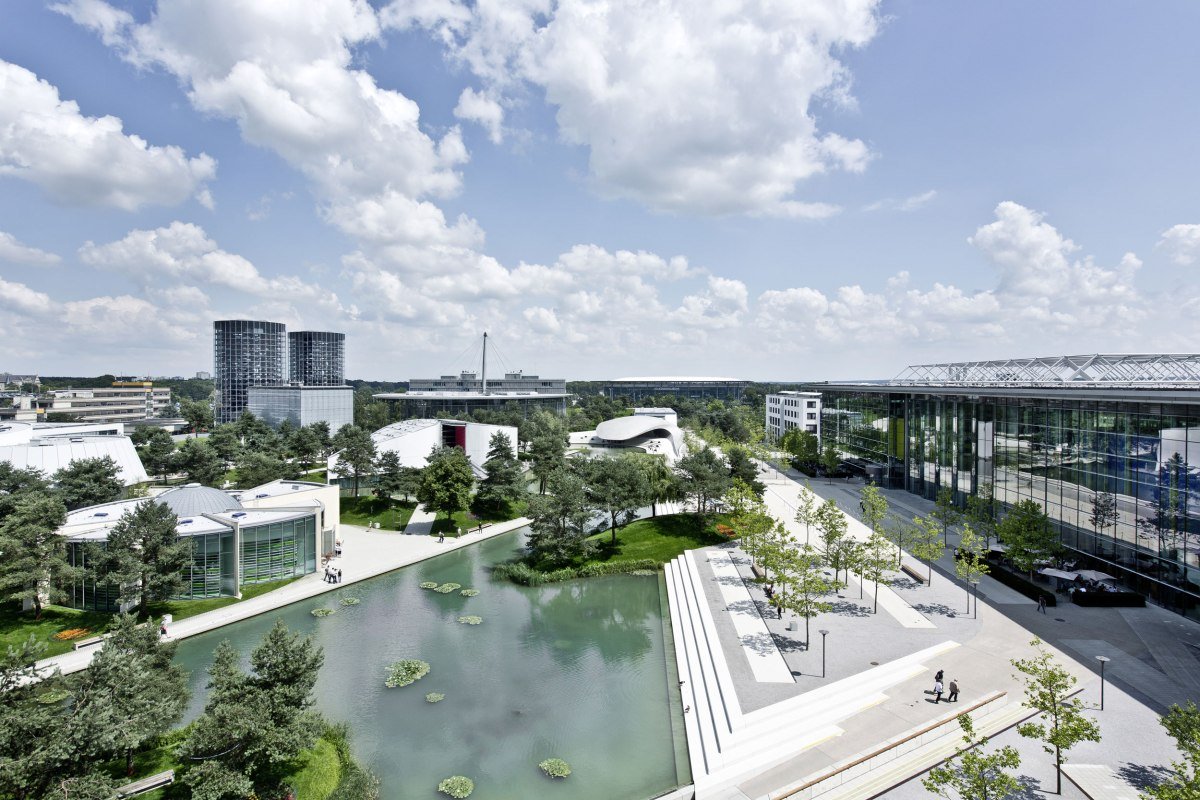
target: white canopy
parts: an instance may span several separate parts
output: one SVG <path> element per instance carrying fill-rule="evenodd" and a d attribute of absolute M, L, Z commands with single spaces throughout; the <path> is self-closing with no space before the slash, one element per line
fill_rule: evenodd
<path fill-rule="evenodd" d="M 1047 567 L 1039 570 L 1039 573 L 1043 575 L 1073 581 L 1076 577 L 1078 573 L 1064 571 L 1062 570 Z"/>
<path fill-rule="evenodd" d="M 1102 572 L 1091 570 L 1080 570 L 1078 573 L 1079 576 L 1089 580 L 1100 581 L 1116 581 L 1116 578 L 1112 576 Z"/>

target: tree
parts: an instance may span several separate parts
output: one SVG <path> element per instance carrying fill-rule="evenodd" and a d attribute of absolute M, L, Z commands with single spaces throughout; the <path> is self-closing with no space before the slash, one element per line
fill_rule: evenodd
<path fill-rule="evenodd" d="M 721 497 L 732 485 L 732 480 L 722 459 L 710 448 L 704 447 L 681 458 L 676 465 L 677 473 L 680 477 L 685 495 L 694 501 L 700 527 L 703 529 L 711 502 Z"/>
<path fill-rule="evenodd" d="M 164 504 L 147 499 L 123 514 L 110 532 L 101 563 L 107 579 L 117 585 L 123 603 L 138 601 L 138 615 L 145 617 L 150 602 L 165 600 L 182 593 L 185 587 L 184 570 L 192 561 L 193 542 L 190 537 L 180 537 L 177 533 L 177 516 Z"/>
<path fill-rule="evenodd" d="M 1021 786 L 1016 777 L 1008 772 L 1020 766 L 1020 756 L 1016 749 L 1010 746 L 1005 746 L 988 755 L 983 749 L 988 737 L 976 734 L 970 714 L 963 714 L 958 719 L 963 735 L 964 744 L 954 757 L 940 766 L 934 768 L 922 782 L 926 790 L 949 800 L 1005 800 L 1018 792 Z"/>
<path fill-rule="evenodd" d="M 732 445 L 726 449 L 725 454 L 731 479 L 740 480 L 753 489 L 756 494 L 761 497 L 765 491 L 765 485 L 758 479 L 759 471 L 758 465 L 754 462 L 748 449 L 739 445 Z"/>
<path fill-rule="evenodd" d="M 436 447 L 427 459 L 427 466 L 422 470 L 421 481 L 416 494 L 418 500 L 428 511 L 439 512 L 449 515 L 464 510 L 469 506 L 474 480 L 474 475 L 469 460 L 463 451 L 456 447 Z"/>
<path fill-rule="evenodd" d="M 349 474 L 353 479 L 354 496 L 358 497 L 360 480 L 373 474 L 375 469 L 376 450 L 374 442 L 369 432 L 355 425 L 347 425 L 342 427 L 334 437 L 334 446 L 339 450 L 336 467 L 340 474 Z"/>
<path fill-rule="evenodd" d="M 101 732 L 111 739 L 98 755 L 102 757 L 116 755 L 124 757 L 128 777 L 134 774 L 134 754 L 145 743 L 166 732 L 181 719 L 189 698 L 187 671 L 173 662 L 176 644 L 163 642 L 154 624 L 138 625 L 133 615 L 123 614 L 117 616 L 109 636 L 90 664 L 74 682 L 73 725 L 93 728 L 94 735 Z"/>
<path fill-rule="evenodd" d="M 989 567 L 986 562 L 985 542 L 974 531 L 970 524 L 964 524 L 959 546 L 955 556 L 955 566 L 956 574 L 968 587 L 968 612 L 970 608 L 970 591 L 969 586 L 979 582 L 982 576 L 989 572 Z"/>
<path fill-rule="evenodd" d="M 586 462 L 583 473 L 587 493 L 591 506 L 610 514 L 611 545 L 616 545 L 616 532 L 619 516 L 627 519 L 647 501 L 648 489 L 645 474 L 639 465 L 637 457 L 627 454 L 621 454 L 614 456 L 593 458 Z"/>
<path fill-rule="evenodd" d="M 235 425 L 229 423 L 217 426 L 212 430 L 206 441 L 226 464 L 230 464 L 236 461 L 242 452 L 243 448 Z"/>
<path fill-rule="evenodd" d="M 786 452 L 793 456 L 796 461 L 802 464 L 814 464 L 821 460 L 821 452 L 818 437 L 814 434 L 799 428 L 789 428 L 780 439 L 780 447 Z"/>
<path fill-rule="evenodd" d="M 30 494 L 21 497 L 0 526 L 0 570 L 0 591 L 6 599 L 32 603 L 36 619 L 41 619 L 44 598 L 52 602 L 67 597 L 63 588 L 78 571 L 68 563 L 65 538 L 56 532 L 66 521 L 66 508 L 58 498 L 52 495 Z"/>
<path fill-rule="evenodd" d="M 877 486 L 869 485 L 864 488 L 861 494 L 860 505 L 863 522 L 874 532 L 878 531 L 880 525 L 887 515 L 889 506 L 887 499 Z"/>
<path fill-rule="evenodd" d="M 238 486 L 243 489 L 251 488 L 283 478 L 288 474 L 288 466 L 278 458 L 268 453 L 247 450 L 241 454 L 236 462 L 235 467 L 238 480 Z"/>
<path fill-rule="evenodd" d="M 776 529 L 777 522 L 770 514 L 762 500 L 757 497 L 751 488 L 735 478 L 734 485 L 724 498 L 731 511 L 730 524 L 743 550 L 751 557 L 753 562 L 761 563 L 769 545 L 766 536 Z"/>
<path fill-rule="evenodd" d="M 832 443 L 829 443 L 822 452 L 821 459 L 821 463 L 825 470 L 829 484 L 833 483 L 834 473 L 840 464 L 841 460 L 840 455 Z"/>
<path fill-rule="evenodd" d="M 810 528 L 818 522 L 816 497 L 807 481 L 799 495 L 795 517 L 796 522 L 804 525 L 806 537 L 805 544 L 810 544 Z"/>
<path fill-rule="evenodd" d="M 312 426 L 305 426 L 296 430 L 289 441 L 289 452 L 291 456 L 299 461 L 304 472 L 308 471 L 321 453 L 321 441 L 319 436 Z"/>
<path fill-rule="evenodd" d="M 564 465 L 569 439 L 566 427 L 562 419 L 546 411 L 538 411 L 533 414 L 529 422 L 530 439 L 529 451 L 531 459 L 531 471 L 539 481 L 539 493 L 545 493 L 549 476 Z"/>
<path fill-rule="evenodd" d="M 541 494 L 532 498 L 530 504 L 531 530 L 527 543 L 533 561 L 559 566 L 589 555 L 594 543 L 588 539 L 587 526 L 594 510 L 590 505 L 583 478 L 563 468 L 551 473 L 547 481 L 548 494 Z"/>
<path fill-rule="evenodd" d="M 1048 560 L 1062 548 L 1049 519 L 1039 504 L 1030 498 L 1014 504 L 997 527 L 997 532 L 1006 547 L 1006 555 L 1020 571 L 1031 573 L 1038 562 Z"/>
<path fill-rule="evenodd" d="M 47 647 L 32 635 L 18 647 L 10 646 L 0 651 L 0 754 L 0 796 L 21 800 L 45 797 L 48 789 L 61 775 L 68 759 L 59 744 L 69 737 L 60 708 L 39 701 L 47 692 L 62 692 L 64 680 L 56 668 L 53 672 L 37 668 L 36 663 Z"/>
<path fill-rule="evenodd" d="M 1115 526 L 1119 518 L 1119 514 L 1115 495 L 1111 493 L 1096 493 L 1093 497 L 1089 520 L 1098 536 L 1103 533 L 1106 528 Z"/>
<path fill-rule="evenodd" d="M 1040 721 L 1024 723 L 1016 727 L 1021 736 L 1042 741 L 1045 752 L 1054 755 L 1057 781 L 1056 793 L 1062 794 L 1062 765 L 1066 760 L 1065 753 L 1078 743 L 1085 741 L 1100 742 L 1099 724 L 1083 715 L 1083 706 L 1079 698 L 1071 698 L 1077 679 L 1053 658 L 1037 637 L 1030 642 L 1037 654 L 1029 659 L 1011 661 L 1012 665 L 1025 676 L 1025 706 L 1040 712 Z"/>
<path fill-rule="evenodd" d="M 176 454 L 176 468 L 184 473 L 188 481 L 219 488 L 223 485 L 226 472 L 224 463 L 215 450 L 205 439 L 185 439 L 180 445 Z"/>
<path fill-rule="evenodd" d="M 1194 800 L 1200 796 L 1200 712 L 1193 701 L 1188 701 L 1186 706 L 1173 705 L 1167 715 L 1160 718 L 1159 722 L 1174 740 L 1177 748 L 1184 757 L 1183 761 L 1173 761 L 1171 767 L 1172 774 L 1156 786 L 1141 794 L 1143 800 Z"/>
<path fill-rule="evenodd" d="M 874 604 L 873 613 L 877 613 L 878 607 L 878 592 L 879 584 L 884 574 L 891 569 L 893 561 L 892 552 L 892 544 L 880 530 L 873 530 L 865 544 L 861 564 L 861 573 L 863 577 L 872 581 L 874 585 Z"/>
<path fill-rule="evenodd" d="M 159 475 L 165 484 L 168 474 L 172 469 L 175 450 L 175 443 L 171 436 L 166 430 L 154 427 L 145 436 L 145 442 L 137 448 L 139 457 L 147 472 L 153 475 Z"/>
<path fill-rule="evenodd" d="M 657 504 L 665 502 L 673 502 L 679 500 L 683 495 L 683 489 L 678 476 L 667 464 L 664 457 L 647 455 L 638 458 L 638 463 L 644 474 L 647 486 L 647 498 L 651 504 L 652 516 L 657 516 Z"/>
<path fill-rule="evenodd" d="M 965 517 L 972 525 L 977 533 L 984 537 L 985 548 L 990 547 L 991 539 L 995 536 L 996 522 L 994 488 L 992 482 L 984 481 L 979 486 L 977 493 L 967 497 Z"/>
<path fill-rule="evenodd" d="M 206 401 L 196 401 L 186 398 L 181 398 L 179 406 L 180 416 L 187 422 L 188 428 L 192 431 L 193 435 L 197 434 L 202 430 L 209 430 L 213 427 L 214 419 L 211 404 Z"/>
<path fill-rule="evenodd" d="M 43 473 L 39 470 L 31 468 L 16 468 L 6 461 L 0 461 L 0 524 L 11 513 L 19 499 L 24 496 L 36 493 L 42 494 L 50 492 L 50 486 Z"/>
<path fill-rule="evenodd" d="M 323 720 L 313 709 L 313 690 L 323 659 L 322 649 L 310 638 L 291 633 L 280 619 L 251 655 L 251 674 L 242 672 L 239 653 L 226 641 L 217 646 L 209 673 L 210 693 L 204 711 L 179 750 L 184 761 L 198 763 L 185 777 L 196 800 L 218 800 L 222 798 L 245 797 L 255 790 L 276 785 L 281 773 L 302 751 L 313 747 L 323 728 Z"/>
<path fill-rule="evenodd" d="M 920 560 L 925 560 L 927 564 L 927 584 L 931 586 L 932 580 L 932 561 L 939 559 L 944 552 L 944 544 L 938 522 L 932 518 L 919 516 L 913 519 L 913 526 L 910 530 L 910 545 L 909 549 L 913 556 Z"/>
<path fill-rule="evenodd" d="M 110 502 L 120 498 L 124 488 L 119 476 L 118 464 L 109 455 L 104 457 L 79 459 L 71 462 L 54 474 L 52 481 L 68 510 Z"/>
<path fill-rule="evenodd" d="M 892 515 L 889 519 L 889 527 L 882 532 L 895 547 L 895 558 L 897 570 L 901 567 L 905 541 L 906 537 L 910 543 L 915 539 L 915 526 L 903 518 L 897 515 Z"/>
<path fill-rule="evenodd" d="M 848 524 L 834 499 L 830 498 L 824 501 L 816 512 L 816 525 L 820 533 L 821 551 L 825 560 L 834 571 L 834 582 L 838 585 L 838 575 L 844 560 Z"/>
<path fill-rule="evenodd" d="M 377 476 L 377 484 L 373 494 L 385 501 L 389 510 L 392 508 L 394 495 L 403 494 L 406 500 L 410 494 L 415 493 L 420 482 L 420 470 L 410 467 L 403 466 L 397 452 L 389 450 L 382 453 L 379 457 L 376 464 Z"/>
<path fill-rule="evenodd" d="M 525 496 L 525 480 L 521 465 L 513 453 L 513 444 L 509 436 L 499 430 L 490 437 L 487 458 L 483 466 L 485 477 L 480 482 L 474 502 L 479 511 L 489 511 L 495 513 L 506 513 Z"/>
<path fill-rule="evenodd" d="M 821 570 L 822 560 L 820 554 L 808 544 L 791 548 L 792 557 L 783 562 L 777 582 L 776 595 L 777 601 L 782 607 L 805 619 L 805 648 L 809 648 L 810 634 L 810 620 L 817 615 L 831 611 L 833 605 L 821 598 L 836 589 L 836 581 L 829 582 Z"/>
<path fill-rule="evenodd" d="M 948 487 L 943 487 L 938 491 L 935 508 L 930 512 L 929 517 L 941 525 L 943 537 L 943 547 L 948 549 L 948 528 L 961 522 L 962 515 L 954 503 L 953 491 Z"/>

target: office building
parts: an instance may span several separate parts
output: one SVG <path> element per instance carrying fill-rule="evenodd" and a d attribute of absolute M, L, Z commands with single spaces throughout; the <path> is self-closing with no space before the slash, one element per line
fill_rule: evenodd
<path fill-rule="evenodd" d="M 822 394 L 821 444 L 833 443 L 842 454 L 869 463 L 884 484 L 932 499 L 946 487 L 960 504 L 970 495 L 990 488 L 1003 509 L 1025 499 L 1037 502 L 1056 526 L 1064 546 L 1078 563 L 1121 578 L 1126 585 L 1167 607 L 1200 618 L 1200 354 L 1183 355 L 1097 355 L 920 365 L 883 384 L 815 383 L 803 387 Z M 1098 505 L 1115 502 L 1116 518 L 1095 518 Z"/>
<path fill-rule="evenodd" d="M 732 402 L 740 402 L 744 390 L 750 381 L 717 377 L 677 377 L 635 377 L 621 378 L 609 381 L 602 391 L 611 399 L 627 399 L 635 403 L 650 397 L 671 396 L 695 400 L 707 400 L 716 399 Z"/>
<path fill-rule="evenodd" d="M 343 387 L 345 383 L 345 333 L 313 331 L 288 332 L 289 362 L 289 382 L 306 386 L 326 386 Z"/>
<path fill-rule="evenodd" d="M 777 441 L 790 429 L 796 428 L 820 436 L 821 396 L 818 392 L 786 391 L 765 395 L 765 428 L 767 439 L 773 442 Z"/>
<path fill-rule="evenodd" d="M 287 348 L 286 328 L 282 323 L 246 320 L 214 321 L 214 366 L 216 397 L 214 405 L 214 417 L 216 425 L 236 421 L 247 408 L 248 394 L 250 386 L 277 386 L 286 384 Z"/>
<path fill-rule="evenodd" d="M 205 371 L 199 371 L 195 373 L 195 379 L 200 380 L 208 380 L 213 378 L 212 373 Z"/>
<path fill-rule="evenodd" d="M 68 414 L 83 422 L 125 422 L 160 417 L 170 414 L 173 409 L 171 389 L 166 387 L 155 387 L 152 381 L 116 381 L 110 387 L 88 388 L 68 388 L 50 392 L 50 403 L 46 410 L 50 413 Z"/>
<path fill-rule="evenodd" d="M 323 421 L 329 425 L 331 433 L 336 433 L 343 425 L 353 424 L 353 388 L 346 386 L 313 386 L 291 384 L 284 386 L 256 386 L 248 388 L 246 409 L 273 427 L 278 427 L 285 419 L 298 428 Z"/>
<path fill-rule="evenodd" d="M 185 570 L 185 589 L 178 599 L 196 599 L 240 595 L 242 586 L 313 573 L 322 555 L 332 555 L 337 534 L 340 501 L 337 487 L 316 483 L 278 480 L 249 490 L 229 492 L 194 484 L 171 489 L 150 500 L 167 506 L 177 515 L 177 536 L 190 538 L 194 545 L 192 562 Z M 68 558 L 74 567 L 87 567 L 94 547 L 104 548 L 113 527 L 143 499 L 129 499 L 71 511 L 58 533 L 67 539 Z M 118 588 L 105 580 L 103 574 L 90 574 L 84 569 L 66 588 L 71 606 L 92 610 L 119 611 Z"/>
<path fill-rule="evenodd" d="M 488 377 L 487 382 L 487 391 L 498 393 L 539 394 L 566 394 L 566 379 L 545 379 L 535 375 L 526 375 L 519 371 L 505 373 L 502 378 Z M 484 387 L 480 374 L 474 371 L 463 371 L 457 376 L 451 375 L 433 379 L 410 379 L 408 393 L 427 392 L 482 392 Z"/>

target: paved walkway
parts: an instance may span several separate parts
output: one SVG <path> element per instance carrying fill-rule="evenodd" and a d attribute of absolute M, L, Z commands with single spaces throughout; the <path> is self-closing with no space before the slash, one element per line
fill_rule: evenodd
<path fill-rule="evenodd" d="M 727 552 L 717 552 L 710 556 L 709 563 L 717 581 L 725 606 L 741 644 L 743 653 L 749 662 L 755 680 L 761 683 L 777 683 L 794 684 L 794 679 L 767 627 L 759 608 L 752 598 L 742 578 Z"/>
<path fill-rule="evenodd" d="M 418 505 L 414 510 L 405 528 L 403 533 L 407 535 L 418 535 L 423 536 L 431 534 L 434 521 L 436 520 L 436 513 L 427 511 L 423 505 Z"/>
<path fill-rule="evenodd" d="M 376 530 L 345 524 L 339 525 L 339 535 L 343 542 L 343 555 L 340 560 L 343 576 L 342 584 L 327 584 L 321 571 L 303 577 L 274 591 L 215 610 L 183 619 L 172 624 L 169 631 L 171 639 L 182 639 L 236 622 L 327 592 L 336 591 L 350 584 L 369 579 L 394 570 L 529 525 L 529 519 L 520 518 L 508 522 L 491 525 L 481 532 L 474 530 L 458 538 L 448 538 L 441 544 L 432 536 L 408 536 L 389 531 Z M 84 669 L 101 646 L 97 645 L 39 661 L 37 667 L 51 669 L 57 666 L 64 674 Z"/>

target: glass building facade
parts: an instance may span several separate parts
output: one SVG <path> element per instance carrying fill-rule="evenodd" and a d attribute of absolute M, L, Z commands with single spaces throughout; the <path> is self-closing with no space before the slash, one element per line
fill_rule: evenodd
<path fill-rule="evenodd" d="M 822 392 L 822 443 L 834 442 L 841 453 L 880 466 L 884 484 L 932 499 L 946 486 L 961 505 L 968 496 L 988 487 L 1004 508 L 1023 500 L 1035 500 L 1057 526 L 1063 543 L 1080 564 L 1120 577 L 1124 584 L 1164 606 L 1200 618 L 1200 390 L 1045 388 L 932 387 L 813 384 L 805 388 Z M 1108 501 L 1115 502 L 1115 518 L 1094 513 Z"/>
<path fill-rule="evenodd" d="M 318 558 L 317 514 L 307 513 L 293 518 L 260 525 L 246 526 L 240 528 L 241 552 L 237 552 L 236 535 L 233 529 L 189 536 L 194 545 L 192 561 L 184 570 L 184 590 L 177 598 L 186 600 L 238 595 L 238 572 L 243 585 L 278 580 L 315 572 Z M 72 566 L 86 568 L 65 588 L 71 607 L 112 612 L 119 611 L 119 593 L 117 587 L 106 580 L 103 573 L 89 573 L 88 569 L 103 551 L 105 541 L 69 541 L 67 549 L 68 559 Z"/>
<path fill-rule="evenodd" d="M 288 332 L 289 356 L 289 381 L 307 386 L 340 386 L 344 385 L 345 361 L 345 333 L 314 331 Z"/>
<path fill-rule="evenodd" d="M 328 423 L 331 432 L 336 433 L 340 428 L 353 422 L 353 389 L 343 386 L 333 387 L 282 386 L 278 387 L 251 387 L 248 391 L 246 409 L 275 428 L 286 419 L 296 426 L 304 426 L 323 421 Z"/>
<path fill-rule="evenodd" d="M 233 422 L 246 410 L 250 386 L 282 385 L 286 383 L 287 349 L 288 343 L 285 324 L 265 321 L 235 320 L 214 321 L 214 377 L 216 393 L 214 416 L 216 424 Z"/>

